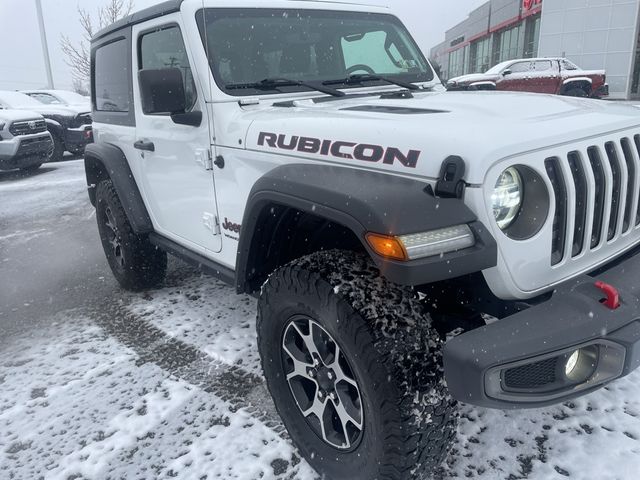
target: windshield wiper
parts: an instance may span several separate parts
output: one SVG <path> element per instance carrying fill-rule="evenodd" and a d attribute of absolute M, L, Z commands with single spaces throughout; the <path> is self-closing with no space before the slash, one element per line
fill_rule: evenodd
<path fill-rule="evenodd" d="M 346 95 L 345 93 L 335 89 L 308 82 L 283 78 L 268 78 L 258 82 L 232 84 L 226 85 L 226 89 L 230 90 L 245 89 L 272 90 L 277 89 L 280 87 L 288 87 L 301 86 L 333 96 L 338 97 L 342 97 Z"/>
<path fill-rule="evenodd" d="M 341 84 L 346 85 L 361 84 L 368 81 L 382 81 L 402 87 L 411 90 L 418 90 L 421 88 L 414 84 L 400 80 L 393 79 L 386 76 L 374 74 L 353 74 L 344 79 L 323 81 L 323 85 L 339 85 Z"/>

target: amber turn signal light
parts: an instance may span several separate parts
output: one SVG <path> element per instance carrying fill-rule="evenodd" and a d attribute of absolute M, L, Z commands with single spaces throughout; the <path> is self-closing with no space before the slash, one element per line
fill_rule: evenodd
<path fill-rule="evenodd" d="M 367 233 L 366 238 L 368 243 L 375 253 L 383 257 L 395 260 L 404 261 L 408 261 L 409 259 L 407 252 L 400 240 L 395 237 L 371 233 Z"/>

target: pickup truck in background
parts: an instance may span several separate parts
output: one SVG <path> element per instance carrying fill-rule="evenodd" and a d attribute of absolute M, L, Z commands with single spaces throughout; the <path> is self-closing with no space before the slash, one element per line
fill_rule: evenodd
<path fill-rule="evenodd" d="M 569 96 L 599 98 L 609 95 L 609 88 L 606 82 L 606 72 L 602 70 L 583 70 L 565 58 L 536 58 L 505 61 L 495 66 L 483 74 L 473 74 L 457 77 L 448 81 L 447 89 L 451 91 L 478 90 L 499 90 L 554 94 Z"/>

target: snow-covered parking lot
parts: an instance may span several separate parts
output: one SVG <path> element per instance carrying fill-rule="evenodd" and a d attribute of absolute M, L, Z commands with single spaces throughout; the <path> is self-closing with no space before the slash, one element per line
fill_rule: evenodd
<path fill-rule="evenodd" d="M 46 165 L 35 176 L 0 172 L 0 479 L 146 479 L 169 478 L 196 479 L 316 479 L 315 475 L 291 445 L 273 407 L 260 372 L 254 329 L 255 301 L 173 260 L 164 288 L 134 295 L 119 290 L 106 268 L 86 192 L 82 160 Z M 444 467 L 433 478 L 526 479 L 611 479 L 634 480 L 640 477 L 640 374 L 636 373 L 597 393 L 563 405 L 538 410 L 501 412 L 463 406 L 457 441 Z"/>

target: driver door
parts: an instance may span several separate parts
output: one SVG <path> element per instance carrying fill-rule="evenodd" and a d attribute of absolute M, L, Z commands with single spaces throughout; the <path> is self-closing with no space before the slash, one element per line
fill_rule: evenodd
<path fill-rule="evenodd" d="M 199 126 L 180 125 L 175 123 L 169 115 L 147 114 L 142 111 L 140 85 L 136 74 L 134 77 L 134 90 L 136 110 L 136 146 L 138 154 L 136 164 L 137 178 L 147 202 L 156 231 L 175 242 L 204 254 L 221 252 L 222 244 L 211 161 L 212 155 L 207 110 L 198 77 L 192 70 L 193 63 L 184 41 L 178 15 L 171 15 L 133 27 L 134 49 L 134 70 L 176 68 L 182 70 L 188 111 L 203 111 L 203 120 Z"/>

